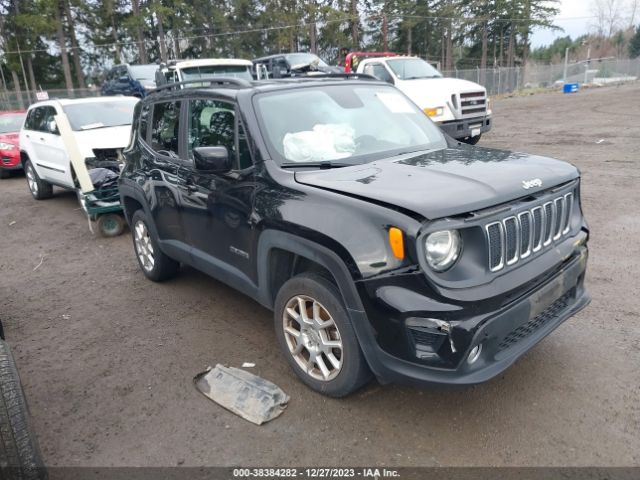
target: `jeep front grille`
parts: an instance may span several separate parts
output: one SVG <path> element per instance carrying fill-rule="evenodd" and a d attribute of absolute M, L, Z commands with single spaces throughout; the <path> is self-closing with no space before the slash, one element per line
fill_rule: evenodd
<path fill-rule="evenodd" d="M 463 118 L 468 118 L 480 116 L 486 113 L 486 93 L 482 91 L 472 92 L 460 93 L 460 112 Z"/>
<path fill-rule="evenodd" d="M 568 193 L 550 201 L 494 222 L 484 225 L 488 248 L 488 261 L 490 270 L 495 272 L 507 266 L 512 265 L 558 240 L 569 232 L 571 216 L 573 205 L 573 193 Z"/>

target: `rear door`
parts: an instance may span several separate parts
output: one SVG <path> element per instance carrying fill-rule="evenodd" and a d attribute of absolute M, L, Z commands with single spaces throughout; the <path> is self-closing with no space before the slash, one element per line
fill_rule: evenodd
<path fill-rule="evenodd" d="M 55 115 L 64 113 L 52 105 L 37 107 L 38 112 L 35 112 L 33 130 L 29 131 L 28 137 L 32 145 L 34 156 L 32 160 L 37 166 L 37 171 L 41 177 L 51 182 L 64 187 L 73 188 L 73 181 L 71 171 L 70 162 L 55 122 Z"/>
<path fill-rule="evenodd" d="M 183 201 L 182 194 L 178 187 L 178 172 L 182 166 L 181 155 L 180 119 L 181 101 L 167 101 L 153 104 L 150 117 L 150 127 L 141 153 L 145 171 L 147 176 L 145 189 L 148 190 L 150 208 L 160 241 L 164 243 L 165 251 L 171 250 L 172 256 L 179 258 L 188 251 L 182 218 Z"/>

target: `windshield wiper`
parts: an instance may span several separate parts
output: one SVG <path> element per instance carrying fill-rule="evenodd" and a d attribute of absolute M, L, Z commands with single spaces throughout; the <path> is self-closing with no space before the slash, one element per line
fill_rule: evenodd
<path fill-rule="evenodd" d="M 338 163 L 327 161 L 323 161 L 321 162 L 296 162 L 284 163 L 279 166 L 282 168 L 286 168 L 309 167 L 323 169 L 339 168 L 343 167 L 352 166 L 352 164 L 342 163 Z"/>

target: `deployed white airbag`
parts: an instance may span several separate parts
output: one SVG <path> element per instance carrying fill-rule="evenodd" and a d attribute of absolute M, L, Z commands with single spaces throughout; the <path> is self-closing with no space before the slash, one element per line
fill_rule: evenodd
<path fill-rule="evenodd" d="M 293 162 L 313 162 L 345 158 L 351 156 L 355 151 L 355 132 L 351 126 L 344 124 L 316 124 L 311 131 L 302 131 L 294 133 L 287 133 L 283 139 L 284 154 L 287 160 Z"/>

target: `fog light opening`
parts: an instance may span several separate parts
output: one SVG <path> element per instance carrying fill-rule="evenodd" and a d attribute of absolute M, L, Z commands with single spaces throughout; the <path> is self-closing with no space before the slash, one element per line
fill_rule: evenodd
<path fill-rule="evenodd" d="M 468 364 L 472 364 L 476 362 L 480 355 L 482 350 L 482 344 L 477 344 L 470 352 L 467 360 Z"/>

